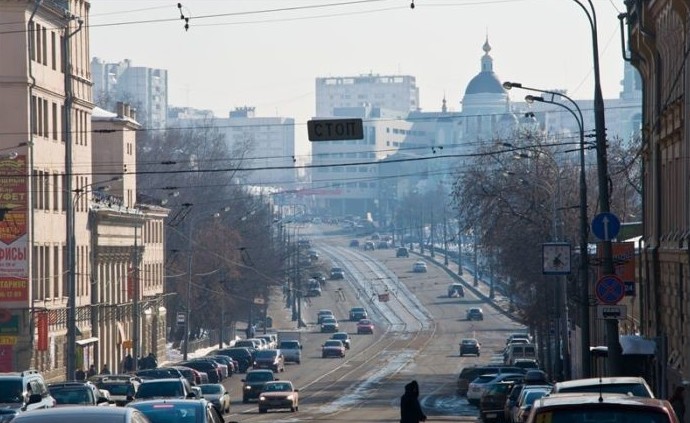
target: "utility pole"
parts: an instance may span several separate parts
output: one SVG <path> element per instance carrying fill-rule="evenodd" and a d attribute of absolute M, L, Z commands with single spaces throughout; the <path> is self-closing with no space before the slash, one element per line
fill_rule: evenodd
<path fill-rule="evenodd" d="M 139 275 L 138 226 L 135 224 L 134 231 L 134 240 L 133 263 L 132 275 L 133 281 L 132 324 L 134 325 L 133 330 L 132 350 L 133 354 L 134 370 L 138 370 L 139 362 L 139 356 L 141 355 L 140 336 L 140 308 L 139 298 L 140 294 Z"/>

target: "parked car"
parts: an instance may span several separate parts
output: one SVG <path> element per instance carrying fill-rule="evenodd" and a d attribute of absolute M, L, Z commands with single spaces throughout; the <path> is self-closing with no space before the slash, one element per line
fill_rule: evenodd
<path fill-rule="evenodd" d="M 485 374 L 519 373 L 524 373 L 524 370 L 514 367 L 510 367 L 502 365 L 474 365 L 462 369 L 458 377 L 457 384 L 457 393 L 461 396 L 465 396 L 469 388 L 469 384 L 478 377 Z"/>
<path fill-rule="evenodd" d="M 376 248 L 379 249 L 389 249 L 390 247 L 390 243 L 389 241 L 381 240 L 376 244 Z"/>
<path fill-rule="evenodd" d="M 352 307 L 349 312 L 349 320 L 352 321 L 358 321 L 362 319 L 366 319 L 368 318 L 368 314 L 365 308 L 363 307 Z"/>
<path fill-rule="evenodd" d="M 342 341 L 338 340 L 327 340 L 322 346 L 322 358 L 333 357 L 337 357 L 341 358 L 345 357 L 345 347 Z"/>
<path fill-rule="evenodd" d="M 135 409 L 124 407 L 101 407 L 75 406 L 71 407 L 38 409 L 30 412 L 22 412 L 16 415 L 12 421 L 14 423 L 55 423 L 59 422 L 80 423 L 137 423 L 148 422 L 148 419 L 139 411 Z"/>
<path fill-rule="evenodd" d="M 321 332 L 337 332 L 339 329 L 339 325 L 337 321 L 334 317 L 326 317 L 322 319 L 321 324 Z"/>
<path fill-rule="evenodd" d="M 77 405 L 88 406 L 109 405 L 109 399 L 101 393 L 100 389 L 96 385 L 91 382 L 78 382 L 64 382 L 52 383 L 48 385 L 48 389 L 51 395 L 56 401 L 56 406 L 72 406 Z"/>
<path fill-rule="evenodd" d="M 366 241 L 363 248 L 366 251 L 372 251 L 376 249 L 376 247 L 373 241 Z"/>
<path fill-rule="evenodd" d="M 623 394 L 595 393 L 579 393 L 580 394 L 557 395 L 559 394 L 545 396 L 535 401 L 527 421 L 528 423 L 547 422 L 643 422 L 668 423 L 675 423 L 679 421 L 668 401 L 646 397 L 632 396 Z"/>
<path fill-rule="evenodd" d="M 321 284 L 315 279 L 309 279 L 307 283 L 307 289 L 305 295 L 307 297 L 319 297 L 322 295 L 322 291 Z"/>
<path fill-rule="evenodd" d="M 372 321 L 368 319 L 361 319 L 357 324 L 357 334 L 365 334 L 363 333 L 373 334 L 374 330 L 374 325 Z"/>
<path fill-rule="evenodd" d="M 315 261 L 319 259 L 319 254 L 316 250 L 312 249 L 311 249 L 307 251 L 307 254 L 310 259 L 310 260 Z"/>
<path fill-rule="evenodd" d="M 56 401 L 50 393 L 43 377 L 37 370 L 27 370 L 22 372 L 0 373 L 0 402 L 3 408 L 2 412 L 6 417 L 17 416 L 25 411 L 31 411 L 46 408 L 51 408 L 56 405 Z"/>
<path fill-rule="evenodd" d="M 244 379 L 242 379 L 243 384 L 242 391 L 242 397 L 243 403 L 247 403 L 253 399 L 257 399 L 263 390 L 266 383 L 276 380 L 273 371 L 265 369 L 255 370 L 248 371 Z"/>
<path fill-rule="evenodd" d="M 258 409 L 260 413 L 265 413 L 270 409 L 288 409 L 292 412 L 295 412 L 299 410 L 299 390 L 294 388 L 294 385 L 289 381 L 275 381 L 266 383 L 262 392 L 259 397 Z"/>
<path fill-rule="evenodd" d="M 232 358 L 238 362 L 238 372 L 243 373 L 247 371 L 249 367 L 253 364 L 253 357 L 251 352 L 248 348 L 240 347 L 232 347 L 230 348 L 226 348 L 214 351 L 214 354 L 220 355 L 224 355 Z"/>
<path fill-rule="evenodd" d="M 160 367 L 153 369 L 148 369 L 140 370 L 135 373 L 138 378 L 145 379 L 155 379 L 172 378 L 176 379 L 184 376 L 179 370 L 174 367 Z"/>
<path fill-rule="evenodd" d="M 512 366 L 522 368 L 526 370 L 535 369 L 539 369 L 539 365 L 537 359 L 517 359 L 513 362 Z"/>
<path fill-rule="evenodd" d="M 323 273 L 319 272 L 316 272 L 311 274 L 311 278 L 317 281 L 318 281 L 321 286 L 325 285 L 326 279 L 326 278 Z"/>
<path fill-rule="evenodd" d="M 155 423 L 166 423 L 170 422 L 181 423 L 223 423 L 223 418 L 211 403 L 205 399 L 198 399 L 194 400 L 152 400 L 136 403 L 132 403 L 127 406 L 138 410 L 143 413 L 150 422 Z"/>
<path fill-rule="evenodd" d="M 346 349 L 350 349 L 351 345 L 351 339 L 350 335 L 346 332 L 337 332 L 332 335 L 330 339 L 333 339 L 342 341 Z"/>
<path fill-rule="evenodd" d="M 344 279 L 345 275 L 344 271 L 342 268 L 338 267 L 333 267 L 330 272 L 330 279 L 333 280 Z"/>
<path fill-rule="evenodd" d="M 350 241 L 349 246 L 355 248 L 359 247 L 360 245 L 360 244 L 359 240 L 355 239 L 354 239 Z"/>
<path fill-rule="evenodd" d="M 186 379 L 182 378 L 176 379 L 158 379 L 144 380 L 135 394 L 134 399 L 136 401 L 158 398 L 179 399 L 194 399 L 196 397 Z"/>
<path fill-rule="evenodd" d="M 471 321 L 474 320 L 483 320 L 483 312 L 482 308 L 478 307 L 472 307 L 467 310 L 466 315 L 466 319 Z"/>
<path fill-rule="evenodd" d="M 453 283 L 449 285 L 447 294 L 448 298 L 459 297 L 461 298 L 464 297 L 464 288 L 462 284 L 458 283 Z"/>
<path fill-rule="evenodd" d="M 258 351 L 254 357 L 253 369 L 271 369 L 276 373 L 285 371 L 284 364 L 284 358 L 281 350 L 277 349 L 271 349 L 267 350 Z"/>
<path fill-rule="evenodd" d="M 283 352 L 284 362 L 293 362 L 297 364 L 301 364 L 301 358 L 302 346 L 300 342 L 296 340 L 286 340 L 279 343 L 279 349 Z"/>
<path fill-rule="evenodd" d="M 654 394 L 644 378 L 640 377 L 604 377 L 600 378 L 595 378 L 579 379 L 555 383 L 551 393 L 573 393 L 594 392 L 631 394 L 634 396 L 641 397 L 654 398 Z"/>
<path fill-rule="evenodd" d="M 480 344 L 477 339 L 471 338 L 465 338 L 460 341 L 459 346 L 459 354 L 461 357 L 467 354 L 473 354 L 480 357 Z"/>
<path fill-rule="evenodd" d="M 397 258 L 404 257 L 409 257 L 409 252 L 408 248 L 404 247 L 398 247 L 396 251 L 396 256 Z"/>
<path fill-rule="evenodd" d="M 535 344 L 517 344 L 513 343 L 508 345 L 505 350 L 503 355 L 504 357 L 504 363 L 508 365 L 512 365 L 518 359 L 537 359 L 537 348 Z"/>
<path fill-rule="evenodd" d="M 427 271 L 427 266 L 426 262 L 422 261 L 418 261 L 413 264 L 412 271 L 415 273 L 426 273 Z"/>
<path fill-rule="evenodd" d="M 263 334 L 261 335 L 257 335 L 257 339 L 258 338 L 266 340 L 268 347 L 268 349 L 273 349 L 277 348 L 277 336 L 274 334 Z"/>
<path fill-rule="evenodd" d="M 467 399 L 470 404 L 474 405 L 478 405 L 481 398 L 488 388 L 500 382 L 507 381 L 520 381 L 524 378 L 524 373 L 505 373 L 501 374 L 488 374 L 482 375 L 470 382 L 467 394 Z"/>
<path fill-rule="evenodd" d="M 513 381 L 507 381 L 494 384 L 488 387 L 485 392 L 481 397 L 479 402 L 480 418 L 483 423 L 503 420 L 503 409 L 509 392 L 515 382 Z"/>
<path fill-rule="evenodd" d="M 204 383 L 208 383 L 208 375 L 197 370 L 184 366 L 171 366 L 178 370 L 189 383 L 193 386 L 198 385 Z"/>
<path fill-rule="evenodd" d="M 225 378 L 229 376 L 229 370 L 227 365 L 209 357 L 201 357 L 197 358 L 194 358 L 188 361 L 185 365 L 189 367 L 194 368 L 200 371 L 206 371 L 209 375 L 209 381 L 212 383 L 217 383 L 222 382 Z M 213 381 L 210 373 L 212 372 L 211 367 L 201 367 L 201 365 L 197 365 L 197 368 L 189 364 L 193 364 L 200 363 L 205 366 L 208 364 L 213 367 L 218 375 L 218 380 Z"/>
<path fill-rule="evenodd" d="M 530 413 L 535 401 L 549 394 L 552 388 L 551 386 L 541 386 L 525 385 L 522 390 L 513 408 L 511 418 L 511 423 L 525 423 Z"/>
<path fill-rule="evenodd" d="M 209 383 L 217 383 L 221 382 L 221 376 L 220 369 L 216 363 L 208 360 L 204 361 L 200 360 L 189 360 L 189 361 L 178 363 L 179 365 L 192 368 L 196 370 L 207 374 Z"/>
<path fill-rule="evenodd" d="M 230 412 L 231 402 L 230 395 L 226 388 L 221 384 L 205 384 L 199 385 L 203 398 L 210 402 L 221 415 Z"/>
<path fill-rule="evenodd" d="M 123 406 L 132 401 L 141 381 L 135 378 L 131 377 L 127 380 L 121 379 L 112 379 L 105 378 L 95 384 L 97 388 L 108 391 L 110 394 L 110 400 L 119 406 Z"/>

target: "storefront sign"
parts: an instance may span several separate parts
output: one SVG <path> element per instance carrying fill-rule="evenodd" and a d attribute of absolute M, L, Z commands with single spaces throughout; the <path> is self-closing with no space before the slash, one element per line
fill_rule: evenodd
<path fill-rule="evenodd" d="M 38 335 L 37 344 L 37 351 L 48 351 L 48 312 L 39 312 L 37 315 L 37 323 L 36 321 Z"/>
<path fill-rule="evenodd" d="M 5 335 L 19 335 L 19 316 L 14 315 L 9 317 L 8 321 L 0 322 L 0 336 Z"/>
<path fill-rule="evenodd" d="M 0 302 L 4 308 L 18 308 L 25 307 L 28 300 L 28 268 L 27 245 L 27 194 L 28 190 L 27 177 L 26 156 L 17 156 L 16 158 L 0 160 Z"/>

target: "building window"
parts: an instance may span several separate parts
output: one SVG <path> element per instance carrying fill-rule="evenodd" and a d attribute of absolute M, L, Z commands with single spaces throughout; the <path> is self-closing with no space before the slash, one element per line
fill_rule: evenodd
<path fill-rule="evenodd" d="M 44 26 L 41 31 L 42 49 L 42 64 L 47 65 L 48 62 L 47 57 L 47 30 Z"/>
<path fill-rule="evenodd" d="M 54 246 L 52 255 L 53 257 L 53 266 L 51 275 L 53 282 L 53 297 L 58 299 L 61 295 L 60 278 L 59 279 L 60 271 L 60 267 L 59 246 Z M 67 292 L 66 286 L 61 288 L 63 288 L 63 292 Z"/>
<path fill-rule="evenodd" d="M 57 45 L 56 34 L 55 32 L 51 32 L 51 61 L 52 69 L 55 70 L 57 69 Z"/>
<path fill-rule="evenodd" d="M 53 174 L 53 185 L 52 189 L 53 193 L 53 209 L 54 211 L 58 211 L 59 207 L 59 197 L 60 199 L 59 192 L 60 192 L 59 187 L 59 175 L 60 174 L 57 173 Z"/>
<path fill-rule="evenodd" d="M 49 118 L 48 100 L 44 98 L 43 103 L 43 131 L 42 136 L 46 138 L 48 138 L 50 129 L 49 128 L 49 121 L 48 116 Z"/>
<path fill-rule="evenodd" d="M 58 107 L 56 103 L 52 103 L 52 136 L 53 140 L 57 140 L 58 138 Z"/>
<path fill-rule="evenodd" d="M 50 208 L 49 204 L 50 196 L 50 192 L 49 188 L 50 184 L 50 176 L 49 172 L 43 172 L 43 209 L 45 210 L 49 210 Z"/>
<path fill-rule="evenodd" d="M 42 55 L 41 36 L 41 25 L 37 23 L 35 27 L 35 34 L 34 32 L 35 38 L 35 43 L 36 53 L 35 60 L 39 62 L 40 63 Z"/>

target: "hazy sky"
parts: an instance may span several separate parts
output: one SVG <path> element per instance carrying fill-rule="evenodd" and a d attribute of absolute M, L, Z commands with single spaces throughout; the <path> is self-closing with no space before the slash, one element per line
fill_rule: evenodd
<path fill-rule="evenodd" d="M 503 81 L 509 80 L 544 89 L 563 88 L 576 99 L 593 98 L 592 39 L 586 15 L 574 0 L 415 0 L 416 8 L 410 9 L 410 0 L 182 0 L 182 12 L 191 19 L 186 32 L 176 2 L 159 0 L 91 0 L 91 54 L 112 63 L 129 58 L 135 65 L 169 70 L 169 105 L 211 109 L 221 118 L 237 106 L 255 106 L 259 116 L 286 116 L 296 118 L 296 136 L 299 143 L 306 145 L 306 122 L 315 112 L 315 77 L 369 74 L 405 74 L 417 77 L 422 110 L 439 111 L 444 94 L 451 110 L 461 110 L 460 101 L 468 83 L 480 70 L 481 48 L 488 33 L 494 60 L 494 70 Z M 605 99 L 618 97 L 623 71 L 618 14 L 626 10 L 622 0 L 592 0 L 597 11 L 602 84 Z M 512 91 L 511 97 L 521 100 L 526 92 Z"/>

